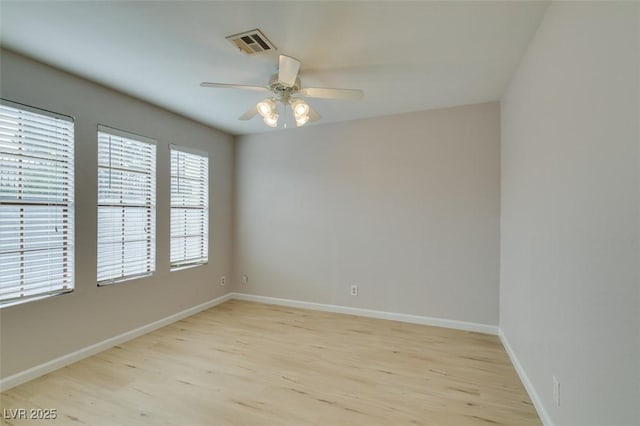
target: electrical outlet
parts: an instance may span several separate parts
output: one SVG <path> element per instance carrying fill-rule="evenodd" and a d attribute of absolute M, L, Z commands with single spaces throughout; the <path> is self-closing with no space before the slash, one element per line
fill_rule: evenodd
<path fill-rule="evenodd" d="M 556 407 L 560 407 L 560 383 L 556 376 L 554 376 L 556 375 L 552 376 L 553 386 L 553 400 L 556 406 Z"/>
<path fill-rule="evenodd" d="M 242 275 L 242 279 L 241 281 L 243 285 L 249 284 L 248 283 L 248 276 L 245 274 Z"/>
<path fill-rule="evenodd" d="M 350 289 L 350 295 L 353 296 L 357 296 L 358 294 L 358 286 L 356 285 L 352 285 Z"/>
<path fill-rule="evenodd" d="M 220 281 L 220 285 L 222 286 L 226 285 L 226 276 L 221 276 Z"/>

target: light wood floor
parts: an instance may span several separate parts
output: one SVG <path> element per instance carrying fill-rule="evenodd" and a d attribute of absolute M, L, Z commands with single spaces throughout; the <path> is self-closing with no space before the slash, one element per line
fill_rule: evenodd
<path fill-rule="evenodd" d="M 397 322 L 238 301 L 230 301 L 223 304 L 96 355 L 3 393 L 1 401 L 2 408 L 57 408 L 58 418 L 54 421 L 35 420 L 30 424 L 148 425 L 539 425 L 540 421 L 501 344 L 496 336 Z M 26 424 L 24 421 L 4 420 L 4 424 Z"/>

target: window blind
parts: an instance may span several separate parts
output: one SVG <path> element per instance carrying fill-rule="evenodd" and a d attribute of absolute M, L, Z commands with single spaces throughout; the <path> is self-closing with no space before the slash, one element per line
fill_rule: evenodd
<path fill-rule="evenodd" d="M 209 199 L 208 188 L 208 155 L 191 152 L 172 146 L 171 151 L 171 233 L 170 266 L 175 269 L 208 262 L 208 203 Z"/>
<path fill-rule="evenodd" d="M 153 140 L 100 125 L 98 129 L 98 228 L 97 235 L 98 251 L 97 280 L 99 285 L 103 285 L 144 276 L 151 274 L 155 269 L 156 159 L 156 144 Z"/>
<path fill-rule="evenodd" d="M 0 303 L 5 306 L 45 296 L 71 291 L 74 287 L 74 129 L 73 118 L 4 101 L 0 105 Z"/>

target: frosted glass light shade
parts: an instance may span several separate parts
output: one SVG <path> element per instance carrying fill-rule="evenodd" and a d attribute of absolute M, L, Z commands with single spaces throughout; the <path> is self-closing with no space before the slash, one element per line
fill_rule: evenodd
<path fill-rule="evenodd" d="M 300 127 L 307 123 L 309 120 L 309 116 L 307 115 L 303 115 L 305 116 L 297 117 L 296 118 L 296 123 L 297 127 Z"/>
<path fill-rule="evenodd" d="M 296 119 L 304 116 L 308 115 L 309 109 L 309 107 L 304 100 L 300 99 L 295 99 L 291 104 L 292 109 L 296 118 Z"/>
<path fill-rule="evenodd" d="M 257 103 L 256 107 L 260 115 L 265 118 L 273 113 L 275 109 L 275 102 L 271 99 L 266 99 Z"/>
<path fill-rule="evenodd" d="M 273 128 L 277 127 L 278 122 L 279 114 L 275 113 L 273 113 L 263 118 L 263 120 L 269 127 L 273 127 Z"/>

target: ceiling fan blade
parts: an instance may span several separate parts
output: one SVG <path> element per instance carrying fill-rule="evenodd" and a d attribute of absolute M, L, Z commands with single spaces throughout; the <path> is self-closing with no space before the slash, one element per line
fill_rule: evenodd
<path fill-rule="evenodd" d="M 279 59 L 278 78 L 279 82 L 286 86 L 293 87 L 295 84 L 301 64 L 300 61 L 292 57 L 284 55 L 280 55 Z"/>
<path fill-rule="evenodd" d="M 320 114 L 315 111 L 310 105 L 309 107 L 308 115 L 309 117 L 309 122 L 312 122 L 320 120 L 321 118 Z"/>
<path fill-rule="evenodd" d="M 358 89 L 348 89 L 326 88 L 305 88 L 300 90 L 300 93 L 304 96 L 313 98 L 334 99 L 357 100 L 361 99 L 364 95 L 363 91 Z"/>
<path fill-rule="evenodd" d="M 249 120 L 255 116 L 258 112 L 256 106 L 253 106 L 242 115 L 238 119 L 244 121 Z"/>
<path fill-rule="evenodd" d="M 213 83 L 211 82 L 203 82 L 199 85 L 202 87 L 215 88 L 227 88 L 247 90 L 258 91 L 269 91 L 269 88 L 261 86 L 242 85 L 234 84 Z"/>

